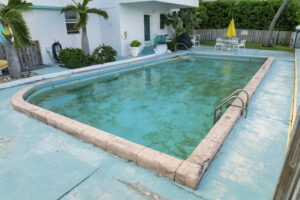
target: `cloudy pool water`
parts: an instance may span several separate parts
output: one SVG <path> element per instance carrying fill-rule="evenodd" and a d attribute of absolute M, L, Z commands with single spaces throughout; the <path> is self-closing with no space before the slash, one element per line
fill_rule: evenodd
<path fill-rule="evenodd" d="M 97 78 L 87 81 L 82 81 L 58 87 L 44 90 L 32 96 L 27 100 L 31 103 L 89 125 L 137 143 L 181 159 L 187 159 L 195 148 L 207 134 L 213 125 L 213 112 L 218 103 L 236 89 L 243 88 L 250 80 L 265 60 L 233 59 L 189 56 L 173 59 L 163 62 L 140 67 L 129 73 L 122 73 L 104 78 Z"/>

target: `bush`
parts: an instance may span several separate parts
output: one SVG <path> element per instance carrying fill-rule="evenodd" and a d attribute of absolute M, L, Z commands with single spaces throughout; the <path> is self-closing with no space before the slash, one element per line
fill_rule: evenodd
<path fill-rule="evenodd" d="M 85 66 L 87 62 L 87 59 L 82 50 L 78 48 L 64 48 L 66 49 L 62 49 L 59 54 L 60 60 L 60 62 L 64 64 L 65 67 L 72 69 L 79 68 Z"/>
<path fill-rule="evenodd" d="M 268 30 L 270 24 L 273 18 L 281 4 L 283 0 L 263 0 L 265 1 L 257 0 L 246 0 L 236 1 L 221 0 L 213 2 L 200 2 L 200 7 L 195 9 L 199 12 L 205 12 L 209 19 L 200 24 L 194 28 L 209 29 L 220 29 L 227 28 L 232 17 L 235 21 L 236 28 L 241 29 Z M 300 5 L 298 0 L 290 0 L 286 7 L 283 11 L 275 26 L 275 30 L 290 31 L 294 31 L 296 25 L 300 24 Z"/>
<path fill-rule="evenodd" d="M 59 56 L 60 54 L 60 62 L 67 68 L 73 69 L 82 67 L 97 64 L 103 64 L 103 63 L 115 61 L 115 56 L 117 55 L 117 51 L 115 51 L 112 47 L 108 46 L 106 46 L 103 44 L 96 48 L 91 56 L 85 56 L 83 51 L 81 49 L 77 48 L 66 48 L 61 50 Z"/>
<path fill-rule="evenodd" d="M 140 47 L 141 46 L 141 42 L 137 40 L 133 40 L 130 45 L 132 47 Z"/>
<path fill-rule="evenodd" d="M 92 57 L 94 58 L 94 62 L 95 64 L 99 64 L 109 62 L 115 61 L 115 56 L 117 55 L 117 51 L 112 48 L 111 46 L 107 46 L 103 44 L 104 45 L 100 45 L 99 47 L 94 50 Z"/>

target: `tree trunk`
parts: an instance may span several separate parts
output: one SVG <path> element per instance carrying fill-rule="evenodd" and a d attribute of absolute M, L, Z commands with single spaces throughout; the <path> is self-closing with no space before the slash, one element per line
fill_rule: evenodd
<path fill-rule="evenodd" d="M 88 42 L 87 30 L 85 26 L 83 29 L 82 27 L 82 38 L 81 36 L 82 49 L 84 53 L 86 56 L 90 54 L 89 41 Z"/>
<path fill-rule="evenodd" d="M 273 35 L 273 30 L 276 24 L 276 23 L 280 16 L 282 12 L 286 6 L 289 1 L 290 0 L 284 0 L 282 4 L 281 5 L 273 18 L 271 23 L 269 27 L 268 34 L 268 41 L 263 45 L 267 47 L 272 47 L 274 46 Z"/>
<path fill-rule="evenodd" d="M 6 48 L 7 59 L 8 65 L 9 74 L 14 78 L 20 78 L 21 76 L 21 66 L 16 50 L 13 45 L 12 38 L 12 36 L 5 36 L 6 40 L 5 46 Z"/>

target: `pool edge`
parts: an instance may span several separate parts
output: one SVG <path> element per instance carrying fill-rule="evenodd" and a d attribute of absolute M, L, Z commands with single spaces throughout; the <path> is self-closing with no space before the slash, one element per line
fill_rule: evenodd
<path fill-rule="evenodd" d="M 176 172 L 175 181 L 193 188 L 196 189 L 199 183 L 205 172 L 213 161 L 216 155 L 226 140 L 237 121 L 240 117 L 242 112 L 242 108 L 233 107 L 229 107 L 216 124 L 212 128 L 203 140 L 199 144 L 184 163 L 179 168 Z M 250 101 L 256 90 L 259 86 L 264 77 L 270 68 L 274 60 L 273 56 L 268 58 L 249 82 L 244 89 L 248 92 Z M 247 102 L 247 96 L 244 92 L 239 95 L 243 100 L 245 102 Z M 237 105 L 242 106 L 242 102 L 236 99 L 233 104 Z M 186 179 L 188 175 L 190 179 Z"/>
<path fill-rule="evenodd" d="M 135 162 L 139 165 L 152 170 L 170 179 L 187 186 L 196 189 L 204 173 L 211 163 L 237 121 L 241 114 L 241 109 L 237 108 L 231 107 L 225 112 L 221 118 L 213 127 L 205 138 L 199 144 L 187 160 L 182 160 L 166 154 L 108 133 L 69 118 L 29 103 L 23 99 L 26 92 L 37 86 L 45 83 L 77 76 L 83 75 L 79 74 L 49 81 L 45 81 L 32 85 L 21 90 L 12 97 L 12 104 L 14 109 L 40 121 L 70 134 L 76 137 L 94 145 L 104 150 L 124 158 Z M 274 58 L 269 57 L 245 87 L 251 98 L 257 88 L 272 64 Z M 246 99 L 245 94 L 240 94 L 240 98 Z M 234 102 L 239 105 L 239 100 Z M 95 71 L 82 73 L 92 73 Z"/>

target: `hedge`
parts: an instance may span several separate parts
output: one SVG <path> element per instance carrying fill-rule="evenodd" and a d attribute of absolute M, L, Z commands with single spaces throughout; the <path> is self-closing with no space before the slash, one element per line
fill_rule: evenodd
<path fill-rule="evenodd" d="M 201 24 L 196 28 L 207 29 L 219 29 L 226 28 L 229 24 L 230 20 L 233 18 L 235 21 L 236 28 L 241 29 L 267 30 L 275 14 L 283 1 L 281 0 L 252 0 L 232 1 L 221 0 L 213 2 L 204 2 L 200 1 L 200 5 L 199 8 L 195 8 L 200 12 L 205 12 L 208 18 Z M 296 25 L 300 24 L 300 5 L 298 0 L 290 0 L 280 17 L 276 24 L 275 30 L 288 31 L 294 31 L 296 26 Z"/>

